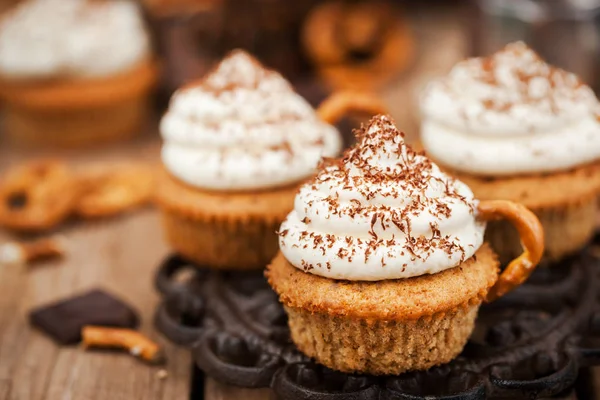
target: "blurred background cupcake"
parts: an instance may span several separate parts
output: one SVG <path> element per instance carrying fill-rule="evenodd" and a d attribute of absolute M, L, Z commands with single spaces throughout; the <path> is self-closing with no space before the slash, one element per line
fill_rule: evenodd
<path fill-rule="evenodd" d="M 131 136 L 137 133 L 147 119 L 148 97 L 157 79 L 157 66 L 152 55 L 149 36 L 144 25 L 144 20 L 136 3 L 128 0 L 101 1 L 83 0 L 30 0 L 21 2 L 14 8 L 4 14 L 0 24 L 0 97 L 4 103 L 4 134 L 20 144 L 63 146 L 94 145 L 98 143 Z"/>
<path fill-rule="evenodd" d="M 421 136 L 423 147 L 439 164 L 470 186 L 477 197 L 483 200 L 494 198 L 521 202 L 537 214 L 545 229 L 546 260 L 556 261 L 581 250 L 594 235 L 600 189 L 600 127 L 598 116 L 600 104 L 590 87 L 573 74 L 548 64 L 523 42 L 516 42 L 487 57 L 468 59 L 457 64 L 446 77 L 432 81 L 423 94 Z M 487 239 L 505 262 L 520 253 L 520 242 L 511 226 L 501 222 L 492 222 L 487 232 Z"/>
<path fill-rule="evenodd" d="M 265 68 L 245 51 L 233 51 L 206 77 L 176 91 L 161 124 L 161 133 L 165 141 L 161 153 L 164 169 L 159 176 L 156 200 L 161 210 L 166 239 L 179 254 L 201 266 L 234 270 L 263 268 L 277 252 L 277 228 L 291 209 L 298 186 L 313 174 L 321 156 L 336 156 L 343 144 L 338 131 L 326 121 L 321 120 L 315 111 L 279 73 Z"/>

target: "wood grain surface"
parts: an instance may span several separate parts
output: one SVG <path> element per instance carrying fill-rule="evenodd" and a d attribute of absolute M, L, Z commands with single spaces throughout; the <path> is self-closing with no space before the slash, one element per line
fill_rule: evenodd
<path fill-rule="evenodd" d="M 158 217 L 153 209 L 148 208 L 119 217 L 97 221 L 73 221 L 56 231 L 67 239 L 68 247 L 65 259 L 29 267 L 0 266 L 0 399 L 20 400 L 89 399 L 116 400 L 145 399 L 168 400 L 188 398 L 191 363 L 188 352 L 171 345 L 154 330 L 152 323 L 153 314 L 158 298 L 152 284 L 152 274 L 158 263 L 169 251 L 162 238 Z M 102 288 L 116 295 L 136 308 L 142 317 L 141 331 L 165 346 L 168 363 L 164 368 L 168 374 L 167 379 L 158 379 L 157 372 L 162 368 L 147 366 L 126 353 L 86 351 L 78 347 L 60 347 L 28 324 L 28 312 L 33 308 L 98 287 Z M 158 138 L 156 134 L 141 139 L 127 146 L 101 149 L 91 152 L 66 152 L 58 155 L 75 164 L 146 158 L 153 159 L 157 158 Z M 38 154 L 31 152 L 17 152 L 5 144 L 0 144 L 0 169 Z M 6 232 L 0 232 L 0 243 L 17 238 Z"/>
<path fill-rule="evenodd" d="M 163 240 L 156 210 L 148 208 L 120 217 L 97 221 L 73 221 L 56 231 L 68 238 L 68 253 L 66 259 L 28 268 L 0 267 L 0 400 L 163 400 L 182 400 L 190 398 L 191 361 L 187 351 L 170 344 L 155 331 L 152 324 L 153 310 L 159 299 L 152 285 L 153 273 L 158 263 L 169 251 Z M 125 353 L 85 351 L 77 347 L 59 347 L 46 337 L 30 327 L 26 317 L 30 309 L 97 287 L 113 293 L 138 309 L 142 318 L 141 331 L 164 345 L 168 359 L 166 379 L 159 379 L 156 374 L 160 369 L 142 363 Z M 467 49 L 464 26 L 459 18 L 454 18 L 444 9 L 425 12 L 418 11 L 409 17 L 417 40 L 418 56 L 413 68 L 389 84 L 381 93 L 398 125 L 414 139 L 418 132 L 418 112 L 415 100 L 426 81 L 446 72 L 455 62 L 463 57 Z M 129 144 L 86 151 L 72 151 L 51 154 L 65 159 L 76 166 L 91 162 L 111 162 L 117 160 L 148 160 L 157 163 L 159 143 L 155 122 L 149 134 Z M 249 390 L 230 387 L 207 378 L 205 385 L 205 400 L 273 400 L 273 394 L 268 390 Z M 0 172 L 12 164 L 46 153 L 19 151 L 0 141 Z M 6 232 L 0 231 L 0 243 L 16 238 Z M 600 381 L 597 368 L 592 371 L 595 382 Z"/>

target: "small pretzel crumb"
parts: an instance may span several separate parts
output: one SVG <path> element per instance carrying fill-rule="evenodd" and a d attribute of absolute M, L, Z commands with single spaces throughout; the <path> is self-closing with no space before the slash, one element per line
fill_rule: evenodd
<path fill-rule="evenodd" d="M 57 237 L 45 238 L 29 242 L 10 242 L 0 245 L 0 264 L 25 264 L 57 257 L 63 257 L 65 252 L 64 239 Z"/>
<path fill-rule="evenodd" d="M 6 243 L 0 246 L 0 264 L 20 264 L 24 262 L 25 256 L 24 256 L 22 247 L 19 243 L 9 242 L 11 243 Z"/>
<path fill-rule="evenodd" d="M 142 334 L 134 330 L 108 327 L 92 326 L 84 326 L 82 329 L 82 337 L 83 345 L 87 348 L 91 347 L 102 348 L 119 348 L 127 350 L 133 355 L 147 362 L 154 364 L 161 364 L 165 362 L 165 358 L 159 346 L 151 340 Z"/>
<path fill-rule="evenodd" d="M 161 369 L 156 373 L 156 377 L 161 380 L 163 380 L 167 378 L 168 377 L 168 373 L 165 369 Z"/>

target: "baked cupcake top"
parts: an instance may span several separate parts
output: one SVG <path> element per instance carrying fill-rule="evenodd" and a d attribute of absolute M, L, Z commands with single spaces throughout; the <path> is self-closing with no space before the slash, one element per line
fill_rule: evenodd
<path fill-rule="evenodd" d="M 321 157 L 337 155 L 341 147 L 341 137 L 334 127 L 320 120 L 311 105 L 293 90 L 290 84 L 277 72 L 264 68 L 259 62 L 243 51 L 237 50 L 228 55 L 213 71 L 200 82 L 181 89 L 174 94 L 168 110 L 161 123 L 161 133 L 165 141 L 162 151 L 162 160 L 168 171 L 182 181 L 197 188 L 213 190 L 257 190 L 297 183 L 313 173 Z"/>
<path fill-rule="evenodd" d="M 549 65 L 524 43 L 516 42 L 488 57 L 468 59 L 457 64 L 446 77 L 433 82 L 427 87 L 422 97 L 421 106 L 423 118 L 421 135 L 424 147 L 434 159 L 452 168 L 472 174 L 493 175 L 507 175 L 549 172 L 568 169 L 600 158 L 600 137 L 599 104 L 592 90 L 578 79 L 575 75 Z"/>
<path fill-rule="evenodd" d="M 27 0 L 5 15 L 0 21 L 0 75 L 10 78 L 89 77 L 107 76 L 128 70 L 150 56 L 149 39 L 139 10 L 135 2 L 126 0 L 97 1 L 87 0 Z"/>
<path fill-rule="evenodd" d="M 476 201 L 467 186 L 443 173 L 426 157 L 412 150 L 404 141 L 404 134 L 398 131 L 389 117 L 376 116 L 356 134 L 358 143 L 340 159 L 323 161 L 317 176 L 302 187 L 295 200 L 294 209 L 283 223 L 279 231 L 281 252 L 292 265 L 307 272 L 334 279 L 359 280 L 369 281 L 405 278 L 436 273 L 456 266 L 472 256 L 482 244 L 485 224 L 475 218 Z"/>

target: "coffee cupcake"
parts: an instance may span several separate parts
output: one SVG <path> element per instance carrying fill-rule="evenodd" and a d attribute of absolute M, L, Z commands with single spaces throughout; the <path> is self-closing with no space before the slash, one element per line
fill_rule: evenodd
<path fill-rule="evenodd" d="M 600 189 L 600 107 L 592 90 L 574 75 L 549 65 L 523 43 L 517 42 L 486 58 L 469 59 L 456 65 L 448 76 L 430 84 L 423 95 L 421 105 L 423 117 L 421 132 L 423 145 L 430 156 L 468 185 L 479 199 L 503 199 L 521 202 L 537 214 L 545 230 L 547 260 L 558 260 L 583 248 L 593 235 L 598 207 L 597 200 Z M 504 262 L 518 254 L 520 246 L 518 238 L 507 224 L 494 222 L 489 225 L 487 238 Z"/>
<path fill-rule="evenodd" d="M 472 331 L 479 306 L 486 297 L 491 300 L 505 293 L 525 280 L 541 256 L 543 241 L 541 227 L 534 215 L 523 207 L 510 202 L 478 202 L 466 185 L 441 172 L 435 164 L 406 145 L 403 136 L 388 117 L 377 116 L 357 135 L 358 145 L 346 152 L 342 159 L 325 161 L 316 177 L 301 188 L 295 202 L 295 207 L 280 227 L 280 251 L 265 273 L 288 313 L 292 339 L 301 351 L 328 367 L 339 371 L 375 374 L 397 374 L 412 370 L 423 370 L 449 361 L 460 353 Z M 494 252 L 484 241 L 485 219 L 500 216 L 509 218 L 519 227 L 526 249 L 524 255 L 513 263 L 498 277 L 499 265 Z"/>
<path fill-rule="evenodd" d="M 135 2 L 124 0 L 104 1 L 82 0 L 27 0 L 18 5 L 0 19 L 0 98 L 4 103 L 4 132 L 16 142 L 31 145 L 54 145 L 65 146 L 94 145 L 101 142 L 130 136 L 138 132 L 146 119 L 149 104 L 148 96 L 156 80 L 157 74 L 142 17 Z"/>
<path fill-rule="evenodd" d="M 248 269 L 263 268 L 277 252 L 277 239 L 275 232 L 291 208 L 298 185 L 312 175 L 321 156 L 336 156 L 342 144 L 339 132 L 330 124 L 346 110 L 359 107 L 365 97 L 339 95 L 326 102 L 319 114 L 299 95 L 281 75 L 260 65 L 258 61 L 242 51 L 234 51 L 200 82 L 194 83 L 176 92 L 161 123 L 161 132 L 165 142 L 162 151 L 163 170 L 156 198 L 163 212 L 164 226 L 169 243 L 180 254 L 201 265 L 229 269 Z"/>

